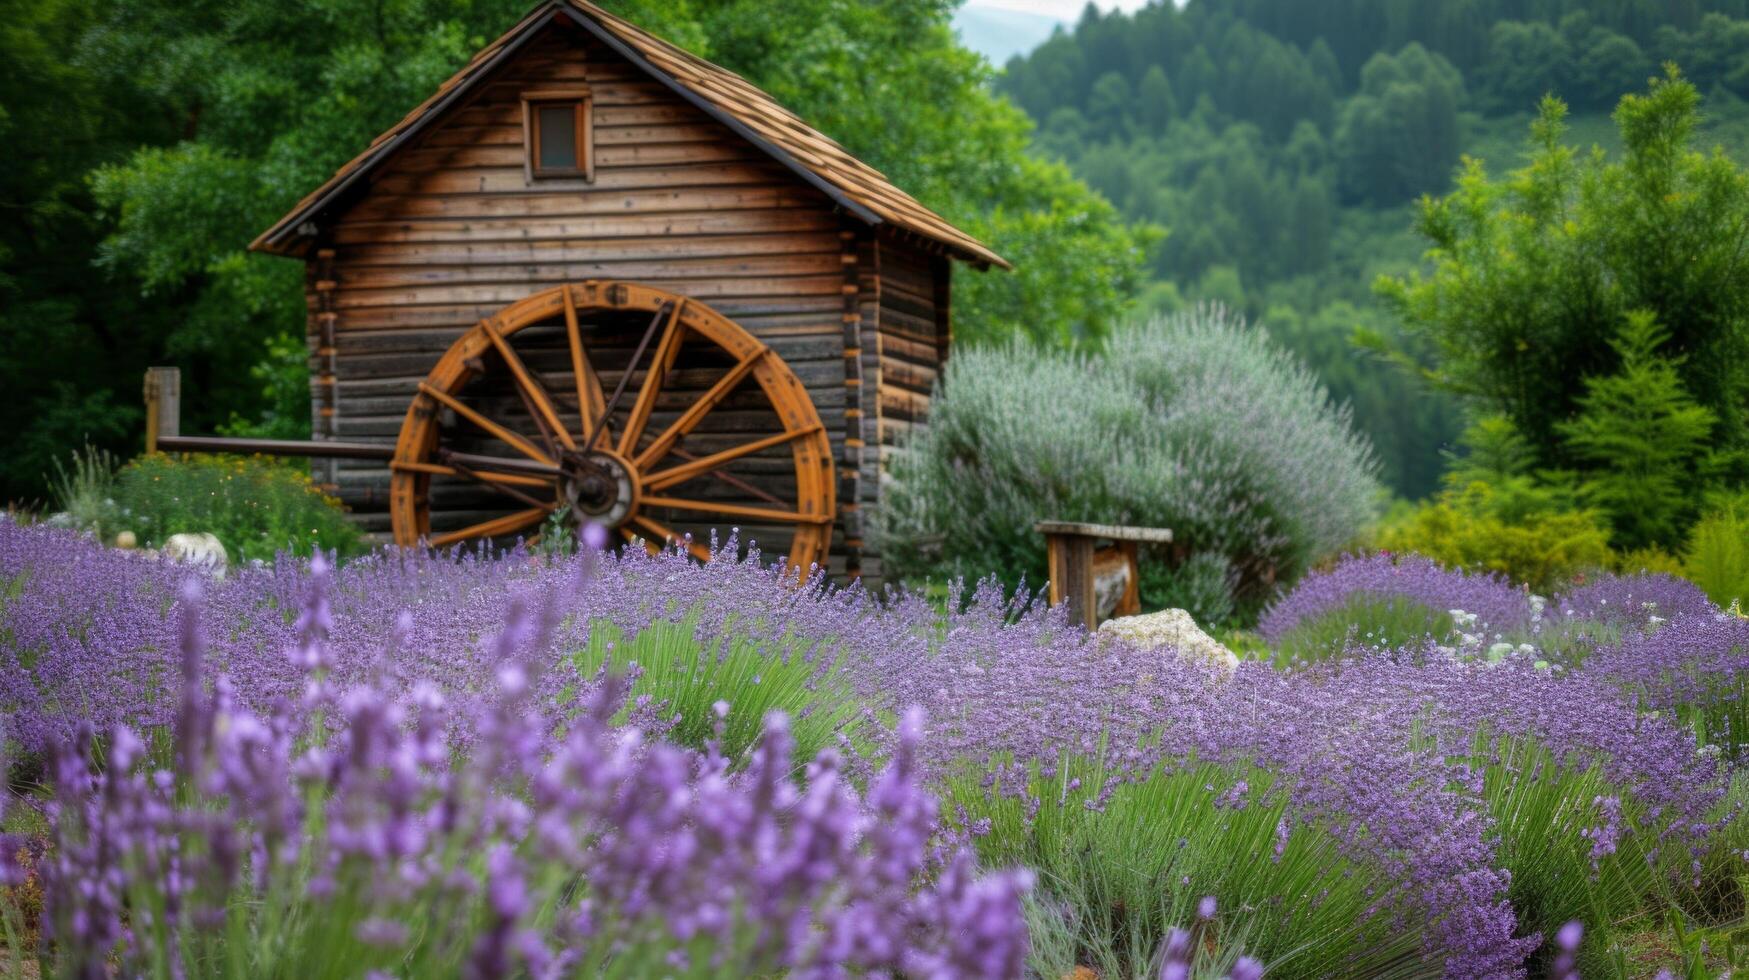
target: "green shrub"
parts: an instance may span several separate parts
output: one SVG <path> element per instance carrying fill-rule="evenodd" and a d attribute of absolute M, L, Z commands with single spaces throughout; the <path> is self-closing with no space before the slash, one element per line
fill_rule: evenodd
<path fill-rule="evenodd" d="M 1194 603 L 1198 620 L 1223 619 L 1236 597 L 1242 607 L 1260 602 L 1277 582 L 1292 581 L 1316 558 L 1347 544 L 1372 515 L 1377 490 L 1371 449 L 1306 369 L 1259 332 L 1214 306 L 1132 326 L 1113 336 L 1102 354 L 1061 353 L 1018 343 L 961 351 L 949 362 L 927 427 L 895 457 L 876 531 L 891 572 L 908 580 L 999 574 L 1008 584 L 1044 582 L 1046 551 L 1032 524 L 1050 519 L 1169 527 L 1177 537 L 1172 549 L 1148 557 L 1185 570 L 1146 576 L 1145 603 Z"/>
<path fill-rule="evenodd" d="M 1284 814 L 1285 794 L 1274 793 L 1274 776 L 1258 769 L 1195 765 L 1119 786 L 1097 813 L 1083 804 L 1099 796 L 1107 774 L 1093 758 L 1068 757 L 1047 777 L 1036 765 L 1022 794 L 992 794 L 982 771 L 966 772 L 946 782 L 942 810 L 973 822 L 989 820 L 989 832 L 974 838 L 981 857 L 989 866 L 1025 865 L 1036 871 L 1042 913 L 1052 916 L 1048 938 L 1030 964 L 1040 976 L 1066 976 L 1064 950 L 1072 950 L 1102 977 L 1157 977 L 1156 955 L 1171 928 L 1194 922 L 1201 897 L 1214 896 L 1219 911 L 1211 935 L 1211 958 L 1229 963 L 1242 951 L 1269 963 L 1272 976 L 1380 975 L 1417 954 L 1422 939 L 1416 930 L 1368 912 L 1382 886 L 1375 876 L 1341 856 L 1335 838 L 1314 826 L 1296 825 L 1277 855 L 1277 830 Z M 1029 822 L 1027 796 L 1045 801 Z M 1221 805 L 1230 793 L 1243 799 L 1235 805 Z"/>
<path fill-rule="evenodd" d="M 1379 533 L 1375 544 L 1385 551 L 1422 554 L 1450 568 L 1498 573 L 1547 595 L 1581 575 L 1614 566 L 1606 522 L 1598 512 L 1579 507 L 1577 488 L 1560 473 L 1533 472 L 1534 451 L 1510 420 L 1498 415 L 1476 418 L 1459 437 L 1463 453 L 1452 456 L 1445 478 L 1446 488 L 1434 500 L 1392 515 L 1392 520 Z"/>
<path fill-rule="evenodd" d="M 1190 611 L 1195 619 L 1202 624 L 1226 623 L 1233 619 L 1235 611 L 1234 595 L 1237 576 L 1224 555 L 1202 552 L 1191 556 L 1180 564 L 1158 561 L 1141 563 L 1139 588 L 1153 605 L 1165 608 L 1178 608 Z"/>
<path fill-rule="evenodd" d="M 1720 607 L 1729 607 L 1733 602 L 1749 599 L 1749 497 L 1723 500 L 1705 515 L 1691 528 L 1682 564 L 1682 575 L 1697 585 Z"/>
<path fill-rule="evenodd" d="M 63 465 L 58 458 L 54 462 L 55 472 L 50 484 L 55 499 L 67 522 L 77 528 L 96 531 L 114 509 L 113 493 L 117 462 L 114 456 L 106 451 L 88 445 L 81 451 L 75 452 L 70 466 Z"/>
<path fill-rule="evenodd" d="M 1594 511 L 1550 508 L 1526 514 L 1514 521 L 1500 517 L 1500 489 L 1488 484 L 1474 483 L 1465 488 L 1443 492 L 1436 500 L 1416 508 L 1403 522 L 1382 531 L 1378 545 L 1391 552 L 1423 554 L 1450 568 L 1498 573 L 1542 593 L 1553 592 L 1581 575 L 1614 565 L 1605 525 Z"/>
<path fill-rule="evenodd" d="M 257 457 L 155 454 L 141 457 L 113 472 L 94 454 L 89 453 L 59 480 L 60 505 L 75 525 L 109 540 L 121 531 L 133 531 L 140 547 L 155 548 L 177 533 L 211 532 L 224 544 L 232 561 L 271 560 L 280 550 L 306 555 L 316 548 L 338 551 L 343 556 L 361 553 L 368 547 L 361 533 L 347 519 L 338 501 L 316 489 L 305 473 L 289 465 Z"/>
<path fill-rule="evenodd" d="M 1610 517 L 1617 546 L 1634 548 L 1674 544 L 1693 515 L 1694 501 L 1683 490 L 1695 487 L 1716 415 L 1691 397 L 1677 370 L 1685 358 L 1658 353 L 1670 339 L 1649 310 L 1630 311 L 1611 345 L 1620 359 L 1617 373 L 1585 378 L 1586 393 L 1577 398 L 1578 416 L 1555 425 L 1573 455 L 1592 465 L 1583 475 L 1582 495 Z"/>

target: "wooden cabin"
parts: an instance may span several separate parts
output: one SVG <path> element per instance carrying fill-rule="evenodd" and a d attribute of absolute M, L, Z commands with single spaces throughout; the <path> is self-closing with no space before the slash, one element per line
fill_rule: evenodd
<path fill-rule="evenodd" d="M 922 420 L 950 342 L 952 262 L 1007 267 L 1002 258 L 934 213 L 746 81 L 582 0 L 554 0 L 535 9 L 255 241 L 253 248 L 306 261 L 315 439 L 396 446 L 394 460 L 323 460 L 317 470 L 369 531 L 407 543 L 519 538 L 548 533 L 556 516 L 587 516 L 648 547 L 689 534 L 700 556 L 712 530 L 737 526 L 769 555 L 825 561 L 835 576 L 880 580 L 880 561 L 863 534 L 868 513 L 879 505 L 882 450 Z"/>

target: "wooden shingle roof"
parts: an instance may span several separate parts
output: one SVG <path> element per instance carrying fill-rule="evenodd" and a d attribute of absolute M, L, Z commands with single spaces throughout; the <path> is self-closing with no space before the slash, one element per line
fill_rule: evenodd
<path fill-rule="evenodd" d="M 887 225 L 938 244 L 951 256 L 979 265 L 1010 268 L 1009 263 L 973 237 L 961 231 L 752 84 L 730 71 L 697 57 L 584 0 L 549 0 L 473 57 L 468 65 L 444 82 L 435 93 L 345 165 L 251 244 L 253 250 L 284 254 L 296 251 L 305 225 L 456 102 L 477 82 L 515 54 L 549 18 L 560 17 L 573 21 L 698 108 L 765 151 L 849 213 L 871 225 Z"/>

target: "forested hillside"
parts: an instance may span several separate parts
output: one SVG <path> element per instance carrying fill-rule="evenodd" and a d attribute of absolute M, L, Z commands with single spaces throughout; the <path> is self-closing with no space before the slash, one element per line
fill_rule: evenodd
<path fill-rule="evenodd" d="M 1312 362 L 1341 398 L 1348 399 L 1385 460 L 1385 477 L 1399 493 L 1418 497 L 1434 487 L 1443 461 L 1433 448 L 1449 443 L 1458 428 L 1453 403 L 1357 350 L 1348 340 L 1355 329 L 1393 330 L 1371 295 L 1375 277 L 1412 266 L 1425 243 L 1412 233 L 1412 201 L 1449 190 L 1462 154 L 1483 157 L 1497 173 L 1520 164 L 1532 114 L 1541 95 L 1553 91 L 1573 107 L 1571 141 L 1610 148 L 1616 139 L 1606 115 L 1624 93 L 1642 88 L 1663 62 L 1675 62 L 1706 97 L 1704 143 L 1719 143 L 1741 161 L 1749 136 L 1749 1 L 1574 0 L 1192 0 L 1182 7 L 1159 3 L 1130 15 L 1088 9 L 1078 24 L 1008 65 L 997 85 L 1039 123 L 1038 145 L 1111 199 L 1129 217 L 1158 223 L 1169 231 L 1151 257 L 1155 282 L 1142 301 L 1159 309 L 1207 298 L 1238 305 Z"/>

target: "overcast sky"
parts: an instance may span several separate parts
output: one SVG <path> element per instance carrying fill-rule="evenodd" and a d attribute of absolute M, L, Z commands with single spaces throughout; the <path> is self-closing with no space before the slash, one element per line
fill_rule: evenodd
<path fill-rule="evenodd" d="M 1061 20 L 1072 21 L 1079 17 L 1086 4 L 1086 0 L 969 0 L 968 6 L 1006 9 L 1050 16 Z M 1115 7 L 1132 11 L 1145 5 L 1146 0 L 1097 0 L 1100 9 L 1109 10 Z"/>

